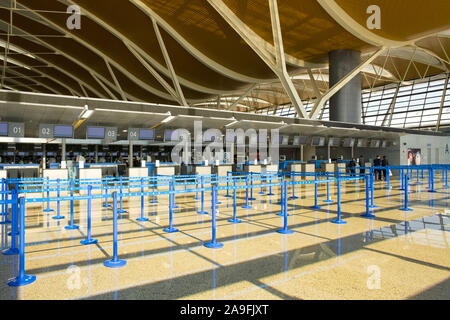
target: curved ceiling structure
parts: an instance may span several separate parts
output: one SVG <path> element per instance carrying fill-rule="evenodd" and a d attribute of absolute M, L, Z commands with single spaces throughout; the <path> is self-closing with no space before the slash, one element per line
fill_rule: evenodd
<path fill-rule="evenodd" d="M 373 12 L 369 10 L 374 1 L 368 0 L 161 0 L 111 0 L 107 1 L 77 0 L 0 0 L 0 63 L 3 63 L 1 84 L 5 89 L 122 100 L 194 106 L 198 105 L 252 112 L 257 109 L 288 103 L 302 105 L 301 100 L 317 99 L 328 91 L 328 52 L 339 49 L 353 49 L 361 52 L 362 60 L 371 59 L 361 70 L 363 88 L 370 88 L 392 82 L 402 82 L 450 71 L 450 1 L 397 1 L 381 0 L 375 1 L 381 17 L 379 29 L 369 29 L 367 22 Z M 67 20 L 73 18 L 74 9 L 80 8 L 80 28 L 68 28 Z"/>

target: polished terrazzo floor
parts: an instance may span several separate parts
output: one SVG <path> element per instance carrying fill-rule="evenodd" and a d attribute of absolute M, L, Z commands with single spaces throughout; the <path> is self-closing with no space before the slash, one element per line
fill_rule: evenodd
<path fill-rule="evenodd" d="M 61 203 L 61 212 L 67 218 L 59 221 L 53 220 L 54 212 L 46 213 L 40 208 L 26 208 L 26 273 L 36 275 L 37 279 L 33 284 L 19 288 L 7 287 L 7 280 L 17 275 L 18 257 L 0 255 L 0 299 L 450 299 L 450 237 L 448 191 L 438 178 L 435 183 L 437 193 L 428 193 L 425 184 L 410 186 L 410 212 L 401 211 L 403 192 L 399 190 L 399 179 L 392 179 L 392 188 L 386 190 L 384 182 L 377 182 L 374 203 L 380 207 L 372 210 L 376 217 L 371 219 L 359 217 L 365 210 L 365 190 L 362 183 L 355 185 L 352 181 L 342 184 L 342 218 L 348 222 L 342 225 L 330 223 L 336 216 L 336 203 L 323 203 L 326 193 L 325 185 L 319 185 L 319 210 L 309 209 L 314 200 L 314 185 L 296 186 L 295 191 L 300 198 L 288 202 L 288 226 L 295 234 L 285 235 L 274 232 L 282 226 L 283 218 L 276 215 L 281 209 L 276 203 L 280 195 L 271 196 L 259 195 L 260 188 L 254 190 L 255 201 L 251 201 L 252 209 L 241 209 L 245 202 L 245 191 L 238 192 L 238 216 L 243 222 L 239 224 L 228 223 L 233 213 L 233 200 L 220 192 L 217 222 L 217 240 L 225 245 L 220 249 L 210 249 L 203 246 L 211 237 L 211 216 L 196 214 L 200 203 L 193 199 L 193 194 L 177 195 L 174 224 L 180 232 L 169 234 L 162 231 L 168 224 L 168 197 L 160 196 L 158 205 L 145 202 L 145 214 L 151 221 L 141 223 L 135 220 L 140 216 L 140 200 L 124 201 L 124 208 L 129 212 L 119 217 L 119 258 L 127 260 L 127 266 L 117 269 L 106 268 L 102 263 L 112 257 L 112 210 L 105 210 L 98 199 L 92 202 L 92 237 L 99 240 L 97 244 L 86 246 L 79 244 L 86 235 L 86 200 L 75 204 L 75 223 L 81 226 L 79 230 L 65 230 L 69 216 L 68 203 Z M 2 250 L 9 247 L 6 227 L 2 226 Z M 210 197 L 206 196 L 205 209 L 211 213 Z M 336 201 L 336 187 L 331 185 L 331 198 Z"/>

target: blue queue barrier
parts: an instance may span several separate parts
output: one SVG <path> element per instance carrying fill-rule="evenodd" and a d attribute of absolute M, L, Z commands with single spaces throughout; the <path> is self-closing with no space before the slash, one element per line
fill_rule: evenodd
<path fill-rule="evenodd" d="M 13 189 L 12 198 L 13 202 L 11 208 L 11 246 L 7 251 L 1 252 L 5 255 L 14 255 L 19 254 L 19 250 L 17 247 L 18 221 L 19 217 L 18 216 L 18 205 L 19 205 L 17 188 Z"/>
<path fill-rule="evenodd" d="M 404 177 L 405 182 L 404 183 L 405 188 L 404 193 L 404 206 L 398 210 L 405 211 L 413 211 L 413 209 L 409 208 L 408 205 L 408 192 L 409 186 L 408 188 L 409 182 L 408 184 L 409 177 L 410 176 L 406 175 Z"/>
<path fill-rule="evenodd" d="M 63 216 L 61 216 L 60 211 L 60 202 L 58 199 L 57 204 L 57 212 L 56 216 L 52 217 L 52 219 L 56 220 L 60 220 L 66 218 Z M 60 198 L 60 187 L 58 183 L 57 190 L 57 197 Z M 59 182 L 59 179 L 56 180 Z"/>
<path fill-rule="evenodd" d="M 122 267 L 126 265 L 126 261 L 118 258 L 118 230 L 117 221 L 118 217 L 117 206 L 117 192 L 113 192 L 112 196 L 113 198 L 113 252 L 113 258 L 110 260 L 104 262 L 104 266 L 111 268 L 117 268 Z"/>
<path fill-rule="evenodd" d="M 96 239 L 91 238 L 91 197 L 90 199 L 92 187 L 90 186 L 88 186 L 88 196 L 89 198 L 87 200 L 87 235 L 86 239 L 80 241 L 81 244 L 86 245 L 95 244 L 99 241 Z"/>
<path fill-rule="evenodd" d="M 216 211 L 217 187 L 214 185 L 212 185 L 211 195 L 212 197 L 211 211 L 212 221 L 211 226 L 212 224 L 212 238 L 211 242 L 205 243 L 204 246 L 208 248 L 214 248 L 212 249 L 222 248 L 223 244 L 216 241 L 216 227 L 217 229 L 216 222 Z"/>

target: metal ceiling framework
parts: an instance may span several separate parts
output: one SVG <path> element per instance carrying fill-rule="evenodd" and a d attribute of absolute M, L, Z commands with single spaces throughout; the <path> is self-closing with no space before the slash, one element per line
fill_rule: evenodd
<path fill-rule="evenodd" d="M 439 19 L 429 19 L 432 13 L 416 12 L 432 22 L 414 26 L 414 32 L 405 36 L 404 32 L 409 26 L 402 26 L 403 34 L 382 30 L 370 30 L 360 22 L 368 17 L 366 12 L 355 13 L 356 8 L 363 6 L 366 1 L 313 0 L 308 4 L 293 1 L 261 0 L 242 1 L 230 0 L 110 0 L 107 5 L 115 10 L 102 10 L 98 1 L 80 0 L 0 0 L 0 42 L 5 51 L 2 56 L 1 87 L 7 89 L 129 101 L 162 103 L 215 108 L 248 112 L 290 103 L 300 118 L 313 119 L 321 118 L 326 101 L 358 73 L 363 73 L 363 88 L 371 88 L 393 82 L 400 83 L 441 73 L 448 73 L 450 66 L 450 8 L 448 3 L 434 4 L 432 9 L 439 13 Z M 296 25 L 319 43 L 327 40 L 326 28 L 314 24 L 314 13 L 346 40 L 351 48 L 362 52 L 362 63 L 334 86 L 329 89 L 327 75 L 327 55 L 323 53 L 311 54 L 315 50 L 305 47 L 294 51 L 289 43 L 301 41 L 301 35 L 286 28 L 292 18 L 286 15 L 287 10 L 306 18 Z M 69 30 L 65 23 L 71 12 L 66 8 L 76 4 L 81 10 L 81 29 Z M 409 8 L 404 18 L 420 4 L 420 0 L 410 0 L 398 4 L 398 9 Z M 139 23 L 127 29 L 115 12 L 123 12 L 122 20 Z M 382 12 L 391 8 L 388 0 L 380 0 L 378 4 Z M 339 44 L 328 38 L 327 50 L 341 49 Z M 315 101 L 313 108 L 308 114 L 302 101 Z M 261 17 L 256 16 L 257 10 L 266 10 Z M 258 23 L 265 18 L 266 24 L 263 29 Z M 211 48 L 203 46 L 210 39 Z M 230 49 L 222 51 L 214 45 Z"/>

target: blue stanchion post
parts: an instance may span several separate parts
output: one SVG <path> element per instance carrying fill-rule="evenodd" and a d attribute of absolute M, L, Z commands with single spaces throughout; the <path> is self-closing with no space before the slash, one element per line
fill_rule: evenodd
<path fill-rule="evenodd" d="M 268 192 L 267 196 L 272 196 L 275 194 L 273 193 L 272 192 L 272 174 L 270 174 L 269 177 L 269 185 L 270 183 L 269 190 L 269 194 Z"/>
<path fill-rule="evenodd" d="M 314 189 L 315 187 L 314 203 L 314 205 L 309 208 L 317 210 L 322 208 L 319 206 L 318 205 L 318 185 L 317 187 L 318 182 L 317 178 L 317 174 L 315 174 Z"/>
<path fill-rule="evenodd" d="M 59 220 L 64 219 L 65 217 L 60 215 L 60 179 L 57 179 L 57 215 L 53 217 L 52 218 L 52 219 Z"/>
<path fill-rule="evenodd" d="M 233 179 L 233 219 L 229 219 L 228 222 L 235 223 L 241 223 L 242 221 L 238 219 L 237 220 L 236 214 L 237 216 L 237 206 L 236 202 L 237 202 L 236 196 L 237 192 L 236 187 L 236 181 L 237 180 Z"/>
<path fill-rule="evenodd" d="M 250 172 L 250 198 L 248 200 L 252 201 L 257 199 L 253 197 L 253 172 Z"/>
<path fill-rule="evenodd" d="M 175 193 L 173 193 L 172 200 L 173 207 L 174 209 L 176 208 L 180 208 L 178 207 L 180 206 L 176 205 L 175 200 Z M 176 183 L 175 177 L 172 178 L 174 191 L 175 191 L 175 187 Z"/>
<path fill-rule="evenodd" d="M 241 207 L 245 209 L 249 209 L 253 208 L 249 205 L 249 186 L 250 188 L 249 181 L 249 175 L 247 175 L 246 178 L 246 202 L 245 206 Z"/>
<path fill-rule="evenodd" d="M 9 220 L 8 219 L 8 200 L 9 202 L 8 184 L 6 180 L 4 178 L 5 183 L 4 188 L 4 194 L 3 192 L 4 198 L 3 202 L 4 201 L 3 205 L 4 205 L 3 213 L 4 217 L 4 221 L 2 221 L 1 220 L 0 225 L 8 224 L 12 222 Z"/>
<path fill-rule="evenodd" d="M 6 191 L 5 182 L 5 178 L 2 178 L 2 185 L 1 189 L 2 193 L 1 197 L 2 201 L 2 210 L 1 215 L 7 215 L 7 211 L 5 209 L 6 204 L 5 201 L 5 195 Z"/>
<path fill-rule="evenodd" d="M 434 168 L 432 167 L 431 166 L 429 170 L 430 182 L 430 187 L 428 191 L 429 192 L 433 192 L 431 193 L 437 192 L 434 188 Z"/>
<path fill-rule="evenodd" d="M 155 186 L 157 179 L 157 178 L 155 179 L 154 175 L 152 178 L 152 201 L 150 201 L 151 204 L 155 204 L 159 202 L 155 199 Z"/>
<path fill-rule="evenodd" d="M 294 171 L 292 174 L 292 196 L 288 198 L 290 199 L 293 200 L 300 198 L 296 196 L 295 195 L 295 175 L 296 175 Z"/>
<path fill-rule="evenodd" d="M 371 168 L 370 173 L 371 195 L 371 201 L 370 208 L 378 208 L 378 206 L 376 205 L 374 205 L 374 170 L 372 169 Z"/>
<path fill-rule="evenodd" d="M 212 248 L 214 249 L 223 247 L 223 244 L 216 241 L 216 191 L 216 186 L 212 184 L 212 203 L 211 207 L 212 219 L 212 238 L 211 242 L 205 243 L 204 246 L 208 248 Z"/>
<path fill-rule="evenodd" d="M 390 170 L 388 165 L 385 169 L 386 171 L 385 170 L 386 174 L 386 188 L 390 189 L 389 188 L 391 187 L 390 182 Z"/>
<path fill-rule="evenodd" d="M 127 262 L 124 260 L 118 258 L 118 229 L 117 222 L 118 218 L 117 205 L 117 192 L 113 192 L 112 196 L 113 200 L 113 254 L 113 258 L 110 260 L 104 262 L 104 266 L 111 268 L 117 268 L 125 266 Z"/>
<path fill-rule="evenodd" d="M 279 216 L 283 216 L 285 215 L 289 216 L 289 214 L 287 212 L 287 197 L 288 181 L 282 176 L 281 186 L 280 191 L 280 196 L 281 198 L 279 203 L 277 203 L 281 205 L 281 212 L 277 213 L 275 214 Z M 286 191 L 285 193 L 284 186 L 286 183 Z M 286 214 L 285 212 L 286 210 Z"/>
<path fill-rule="evenodd" d="M 196 200 L 199 200 L 200 199 L 198 193 L 198 178 L 197 174 L 195 178 L 196 184 L 196 196 L 192 199 Z"/>
<path fill-rule="evenodd" d="M 329 184 L 329 174 L 330 173 L 326 172 L 326 177 L 327 181 L 326 183 L 327 195 L 327 199 L 322 202 L 329 203 L 333 203 L 334 201 L 330 199 Z"/>
<path fill-rule="evenodd" d="M 365 196 L 366 196 L 365 200 L 365 204 L 366 210 L 365 214 L 361 215 L 361 217 L 371 218 L 375 218 L 375 215 L 371 214 L 370 212 L 370 208 L 369 201 L 370 203 L 369 186 L 370 182 L 369 181 L 369 176 L 367 175 L 365 175 Z"/>
<path fill-rule="evenodd" d="M 333 223 L 340 224 L 346 224 L 347 222 L 341 219 L 341 189 L 340 182 L 340 178 L 338 175 L 337 179 L 336 184 L 337 182 L 337 218 L 338 219 L 330 221 Z"/>
<path fill-rule="evenodd" d="M 409 194 L 408 196 L 409 190 L 408 192 L 409 186 L 408 188 L 409 182 L 408 184 L 409 176 L 407 175 L 405 175 L 404 180 L 405 178 L 405 182 L 404 199 L 404 207 L 403 207 L 398 210 L 405 211 L 413 211 L 413 209 L 409 208 L 408 205 L 408 200 Z"/>
<path fill-rule="evenodd" d="M 45 212 L 53 212 L 54 210 L 50 208 L 50 199 L 49 201 L 50 195 L 50 189 L 49 191 L 50 187 L 49 178 L 48 176 L 46 179 L 47 196 L 47 208 L 42 211 Z"/>
<path fill-rule="evenodd" d="M 162 230 L 167 233 L 173 233 L 178 232 L 178 229 L 174 228 L 173 225 L 173 202 L 172 198 L 174 195 L 174 188 L 173 181 L 170 181 L 169 184 L 169 227 Z"/>
<path fill-rule="evenodd" d="M 19 275 L 15 278 L 9 281 L 7 285 L 15 287 L 31 284 L 36 280 L 36 276 L 30 275 L 25 274 L 25 198 L 21 197 L 19 201 L 20 205 L 19 230 Z"/>
<path fill-rule="evenodd" d="M 12 191 L 12 197 L 11 197 L 13 202 L 11 208 L 11 247 L 7 250 L 2 253 L 5 255 L 15 255 L 19 253 L 19 249 L 17 247 L 18 224 L 19 206 L 19 200 L 18 195 L 17 184 L 16 186 Z"/>
<path fill-rule="evenodd" d="M 277 230 L 278 233 L 285 234 L 291 234 L 294 232 L 293 231 L 288 229 L 287 224 L 287 215 L 288 217 L 287 208 L 287 189 L 288 189 L 287 185 L 287 181 L 284 181 L 282 185 L 282 193 L 284 194 L 283 201 L 282 211 L 283 221 L 283 228 L 279 230 Z"/>
<path fill-rule="evenodd" d="M 145 217 L 144 216 L 144 180 L 145 179 L 141 178 L 141 216 L 135 220 L 142 222 L 149 221 L 149 219 Z"/>
<path fill-rule="evenodd" d="M 107 176 L 105 178 L 105 204 L 103 204 L 103 207 L 108 208 L 112 206 L 108 203 L 108 197 L 109 199 L 108 195 L 109 181 L 109 180 Z"/>
<path fill-rule="evenodd" d="M 204 210 L 204 187 L 203 176 L 200 176 L 201 188 L 201 210 L 196 213 L 200 214 L 207 214 L 209 213 Z"/>
<path fill-rule="evenodd" d="M 446 166 L 445 171 L 445 183 L 444 187 L 447 188 L 449 187 L 448 182 L 448 169 Z"/>
<path fill-rule="evenodd" d="M 225 196 L 226 197 L 232 197 L 229 193 L 229 176 L 230 172 L 227 172 L 227 179 L 226 177 L 227 183 L 227 192 Z"/>
<path fill-rule="evenodd" d="M 70 230 L 78 229 L 79 227 L 78 225 L 74 225 L 74 198 L 73 200 L 74 195 L 73 181 L 72 179 L 70 182 L 70 198 L 71 196 L 70 205 L 70 225 L 66 226 L 65 225 L 65 229 Z"/>
<path fill-rule="evenodd" d="M 86 239 L 80 241 L 81 244 L 86 245 L 94 244 L 98 242 L 98 240 L 96 239 L 91 238 L 91 194 L 92 186 L 90 185 L 88 185 L 87 190 L 88 197 L 87 202 L 87 235 Z"/>
<path fill-rule="evenodd" d="M 118 211 L 119 214 L 123 214 L 128 212 L 127 211 L 123 209 L 123 195 L 122 197 L 123 191 L 123 185 L 122 176 L 120 176 L 119 179 L 119 183 L 120 199 L 120 207 Z"/>

